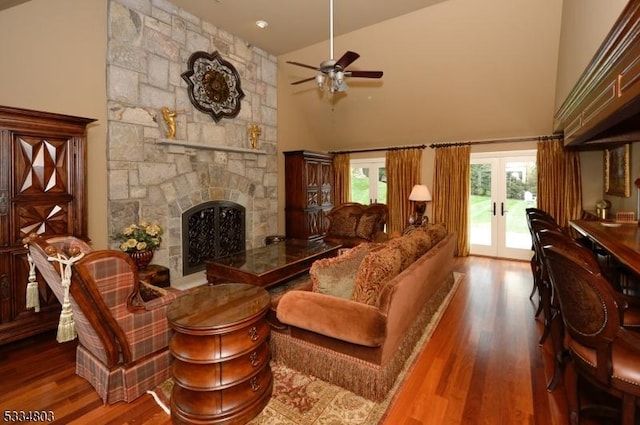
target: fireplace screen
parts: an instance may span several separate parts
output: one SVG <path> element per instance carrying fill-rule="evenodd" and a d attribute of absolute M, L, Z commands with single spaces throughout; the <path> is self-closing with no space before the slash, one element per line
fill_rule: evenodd
<path fill-rule="evenodd" d="M 183 275 L 191 274 L 205 269 L 205 260 L 214 259 L 245 250 L 245 208 L 238 204 L 227 201 L 210 201 L 199 205 L 188 210 L 182 216 L 183 260 Z"/>

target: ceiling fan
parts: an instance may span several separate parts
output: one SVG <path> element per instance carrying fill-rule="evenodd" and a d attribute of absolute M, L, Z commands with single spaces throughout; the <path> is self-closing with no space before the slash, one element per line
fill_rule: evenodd
<path fill-rule="evenodd" d="M 384 75 L 382 71 L 369 71 L 351 70 L 345 69 L 361 56 L 357 53 L 352 51 L 348 51 L 340 58 L 337 61 L 333 59 L 334 55 L 333 26 L 333 0 L 330 0 L 330 59 L 324 61 L 317 67 L 293 61 L 287 61 L 287 63 L 315 70 L 321 72 L 315 76 L 307 78 L 292 83 L 290 84 L 295 85 L 310 81 L 315 80 L 319 88 L 323 89 L 326 82 L 329 93 L 341 92 L 346 91 L 348 87 L 345 81 L 345 77 L 374 78 L 380 78 Z"/>

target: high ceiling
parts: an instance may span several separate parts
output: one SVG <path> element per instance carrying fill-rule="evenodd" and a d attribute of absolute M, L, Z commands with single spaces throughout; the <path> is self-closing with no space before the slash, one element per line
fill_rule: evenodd
<path fill-rule="evenodd" d="M 297 50 L 329 39 L 329 0 L 169 0 L 170 2 L 210 23 L 239 37 L 271 54 L 279 55 Z M 380 0 L 334 0 L 334 35 L 340 35 L 424 8 L 446 0 L 404 0 L 400 1 Z M 31 0 L 0 0 L 0 11 L 26 2 Z M 258 20 L 268 21 L 268 25 L 264 30 L 255 25 Z"/>
<path fill-rule="evenodd" d="M 171 0 L 172 3 L 210 23 L 239 37 L 271 54 L 278 55 L 291 52 L 329 39 L 329 0 Z M 400 1 L 380 0 L 334 0 L 334 35 L 338 35 L 346 33 L 424 8 L 445 0 L 404 0 Z M 269 25 L 264 30 L 256 26 L 257 19 L 267 21 Z"/>

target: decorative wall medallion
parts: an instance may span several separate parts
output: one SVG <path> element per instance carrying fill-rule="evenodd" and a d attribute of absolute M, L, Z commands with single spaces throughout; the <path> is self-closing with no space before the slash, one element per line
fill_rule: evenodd
<path fill-rule="evenodd" d="M 189 86 L 188 94 L 193 105 L 202 112 L 210 114 L 217 123 L 223 117 L 233 118 L 238 115 L 241 105 L 241 99 L 245 96 L 241 88 L 239 74 L 232 64 L 222 58 L 217 51 L 212 54 L 204 52 L 196 52 L 191 55 L 188 62 L 189 70 L 184 72 L 182 76 Z"/>

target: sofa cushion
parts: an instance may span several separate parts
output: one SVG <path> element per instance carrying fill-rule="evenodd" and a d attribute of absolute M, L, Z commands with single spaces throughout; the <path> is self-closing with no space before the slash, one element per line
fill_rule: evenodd
<path fill-rule="evenodd" d="M 370 243 L 363 243 L 353 248 L 348 250 L 340 256 L 316 260 L 312 265 L 309 272 L 312 283 L 312 291 L 335 296 L 347 299 L 351 299 L 354 289 L 356 272 L 364 256 L 368 254 L 371 250 L 381 246 L 380 244 Z"/>
<path fill-rule="evenodd" d="M 363 238 L 371 241 L 375 232 L 379 227 L 379 223 L 380 217 L 378 213 L 374 213 L 365 212 L 361 216 L 358 222 L 355 233 L 357 237 Z"/>
<path fill-rule="evenodd" d="M 355 236 L 356 227 L 358 222 L 359 215 L 349 214 L 347 215 L 337 215 L 331 218 L 331 222 L 330 231 L 331 235 L 352 237 Z"/>
<path fill-rule="evenodd" d="M 402 264 L 402 252 L 396 247 L 386 245 L 381 249 L 375 250 L 366 255 L 361 262 L 356 275 L 354 292 L 352 298 L 355 301 L 364 303 L 370 305 L 377 306 L 380 288 L 388 281 L 400 273 Z"/>

